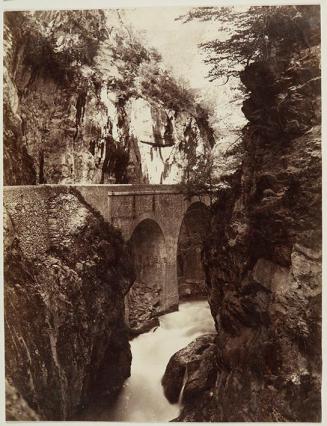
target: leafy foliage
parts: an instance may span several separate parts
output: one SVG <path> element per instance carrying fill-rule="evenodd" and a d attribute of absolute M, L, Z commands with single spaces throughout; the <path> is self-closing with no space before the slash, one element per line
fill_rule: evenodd
<path fill-rule="evenodd" d="M 189 86 L 187 82 L 176 79 L 170 70 L 166 69 L 163 65 L 161 55 L 154 49 L 146 48 L 138 38 L 130 31 L 128 38 L 118 35 L 116 37 L 116 43 L 114 47 L 111 47 L 112 55 L 112 60 L 118 71 L 119 77 L 114 77 L 108 81 L 108 87 L 120 93 L 120 98 L 126 100 L 132 96 L 136 97 L 141 96 L 161 103 L 165 108 L 173 110 L 177 113 L 183 111 L 193 111 L 196 103 L 196 93 Z"/>
<path fill-rule="evenodd" d="M 108 89 L 116 92 L 121 102 L 125 102 L 128 98 L 142 96 L 157 101 L 167 108 L 177 112 L 185 110 L 194 110 L 196 102 L 196 95 L 190 88 L 186 82 L 177 81 L 169 70 L 163 66 L 161 55 L 153 48 L 146 47 L 139 35 L 135 34 L 132 29 L 125 27 L 123 21 L 120 29 L 110 27 L 110 16 L 101 10 L 81 10 L 77 11 L 8 12 L 5 13 L 5 21 L 15 35 L 18 51 L 20 46 L 24 46 L 24 63 L 31 68 L 31 73 L 35 78 L 41 74 L 49 77 L 62 84 L 69 83 L 72 90 L 93 91 L 99 99 L 103 80 L 107 81 Z M 106 75 L 99 70 L 94 61 L 99 49 L 100 45 L 105 47 L 112 65 L 118 71 L 111 76 Z M 87 66 L 94 70 L 91 78 L 85 77 L 81 71 L 81 66 Z"/>
<path fill-rule="evenodd" d="M 107 41 L 111 55 L 111 60 L 113 64 L 117 69 L 119 76 L 115 76 L 108 80 L 108 88 L 109 88 L 119 93 L 119 97 L 125 101 L 132 96 L 137 96 L 137 89 L 136 82 L 138 77 L 141 64 L 150 63 L 152 59 L 152 55 L 133 34 L 129 33 L 128 38 L 122 34 L 117 34 L 115 37 L 115 42 L 114 46 L 110 40 Z"/>
<path fill-rule="evenodd" d="M 162 68 L 160 63 L 151 63 L 144 67 L 143 68 L 141 73 L 142 77 L 141 88 L 143 96 L 161 101 L 166 108 L 174 110 L 177 112 L 193 110 L 196 99 L 195 92 L 190 89 L 185 82 L 177 81 L 172 75 L 170 71 Z"/>
<path fill-rule="evenodd" d="M 74 80 L 79 72 L 81 65 L 92 65 L 99 45 L 107 36 L 104 11 L 46 11 L 42 12 L 5 12 L 5 22 L 16 36 L 17 45 L 24 46 L 24 64 L 30 66 L 33 75 L 44 74 L 61 83 Z"/>
<path fill-rule="evenodd" d="M 189 199 L 194 196 L 209 195 L 211 202 L 213 202 L 220 189 L 225 185 L 218 174 L 218 165 L 215 158 L 211 152 L 206 152 L 198 155 L 194 155 L 192 159 L 189 160 L 181 185 L 182 190 L 187 198 Z"/>
<path fill-rule="evenodd" d="M 211 81 L 224 77 L 228 79 L 232 76 L 237 77 L 240 69 L 254 61 L 265 61 L 274 56 L 282 56 L 290 52 L 319 43 L 316 30 L 320 22 L 320 7 L 313 6 L 260 6 L 250 7 L 246 10 L 241 10 L 235 7 L 204 7 L 191 9 L 188 14 L 178 18 L 185 23 L 193 20 L 208 21 L 212 20 L 217 22 L 217 29 L 220 34 L 224 34 L 225 38 L 221 37 L 201 44 L 200 46 L 206 53 L 205 63 L 212 65 L 208 76 Z"/>

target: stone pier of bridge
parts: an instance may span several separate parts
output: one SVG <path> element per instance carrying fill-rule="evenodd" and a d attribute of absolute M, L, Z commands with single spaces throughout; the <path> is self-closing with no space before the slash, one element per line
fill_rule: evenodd
<path fill-rule="evenodd" d="M 78 188 L 85 200 L 98 209 L 107 221 L 120 230 L 125 240 L 129 241 L 138 230 L 142 228 L 143 238 L 147 241 L 139 241 L 139 247 L 135 246 L 136 258 L 142 257 L 142 253 L 138 253 L 139 249 L 147 257 L 144 261 L 153 277 L 153 280 L 161 280 L 160 305 L 162 312 L 167 312 L 177 306 L 179 301 L 177 259 L 178 240 L 183 219 L 191 206 L 199 203 L 206 207 L 209 203 L 209 196 L 196 196 L 188 200 L 178 185 L 91 185 Z M 162 234 L 159 240 L 158 234 Z"/>

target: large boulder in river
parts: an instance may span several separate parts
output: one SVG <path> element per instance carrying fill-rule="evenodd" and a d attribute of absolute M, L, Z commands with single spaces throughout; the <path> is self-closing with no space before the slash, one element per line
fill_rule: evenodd
<path fill-rule="evenodd" d="M 207 334 L 200 337 L 183 349 L 179 351 L 171 357 L 163 377 L 162 382 L 164 393 L 169 402 L 174 403 L 178 402 L 182 391 L 182 401 L 191 401 L 200 393 L 210 388 L 216 379 L 216 373 L 215 342 L 216 334 Z"/>

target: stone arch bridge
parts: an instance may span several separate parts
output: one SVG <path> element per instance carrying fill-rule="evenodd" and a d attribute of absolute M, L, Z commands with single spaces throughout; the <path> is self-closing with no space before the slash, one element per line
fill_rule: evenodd
<path fill-rule="evenodd" d="M 197 196 L 188 201 L 178 185 L 89 185 L 76 187 L 87 202 L 99 211 L 108 222 L 120 229 L 125 240 L 131 242 L 134 253 L 138 278 L 160 289 L 160 312 L 166 312 L 178 305 L 179 299 L 179 275 L 187 274 L 187 268 L 189 268 L 189 275 L 195 275 L 195 281 L 201 281 L 201 277 L 196 269 L 196 263 L 200 261 L 200 249 L 191 250 L 189 254 L 184 256 L 184 266 L 181 266 L 183 256 L 179 254 L 179 248 L 184 242 L 186 253 L 190 234 L 199 236 L 199 230 L 207 218 L 209 201 L 209 196 Z M 202 226 L 202 235 L 206 231 Z M 191 276 L 188 281 L 192 281 Z"/>
<path fill-rule="evenodd" d="M 48 200 L 63 189 L 72 186 L 80 193 L 88 204 L 101 213 L 105 220 L 121 230 L 124 239 L 130 242 L 137 274 L 137 281 L 143 282 L 158 291 L 158 303 L 157 310 L 162 313 L 171 310 L 178 305 L 182 283 L 188 292 L 187 286 L 195 283 L 204 282 L 204 275 L 200 258 L 201 253 L 201 241 L 207 231 L 204 225 L 209 214 L 207 207 L 209 200 L 208 196 L 196 197 L 188 201 L 178 185 L 45 185 L 4 187 L 4 202 L 25 211 L 24 204 L 30 206 L 25 214 L 26 231 L 29 235 L 29 241 L 28 252 L 33 255 L 34 245 L 40 245 L 46 249 L 50 243 L 46 239 L 48 223 L 42 219 L 47 208 Z M 38 226 L 32 227 L 28 221 L 34 221 Z"/>

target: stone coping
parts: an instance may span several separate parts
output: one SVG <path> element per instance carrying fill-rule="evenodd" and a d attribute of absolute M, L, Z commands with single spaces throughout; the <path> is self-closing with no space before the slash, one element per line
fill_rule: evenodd
<path fill-rule="evenodd" d="M 166 193 L 173 194 L 180 194 L 183 192 L 180 185 L 176 184 L 175 185 L 159 184 L 45 184 L 41 185 L 23 185 L 7 186 L 3 186 L 3 190 L 9 192 L 13 190 L 22 190 L 23 188 L 29 190 L 34 190 L 46 188 L 65 188 L 69 187 L 80 188 L 100 188 L 104 190 L 108 189 L 108 195 L 116 196 L 119 195 L 132 195 L 136 194 L 140 195 L 155 194 L 162 194 Z"/>

